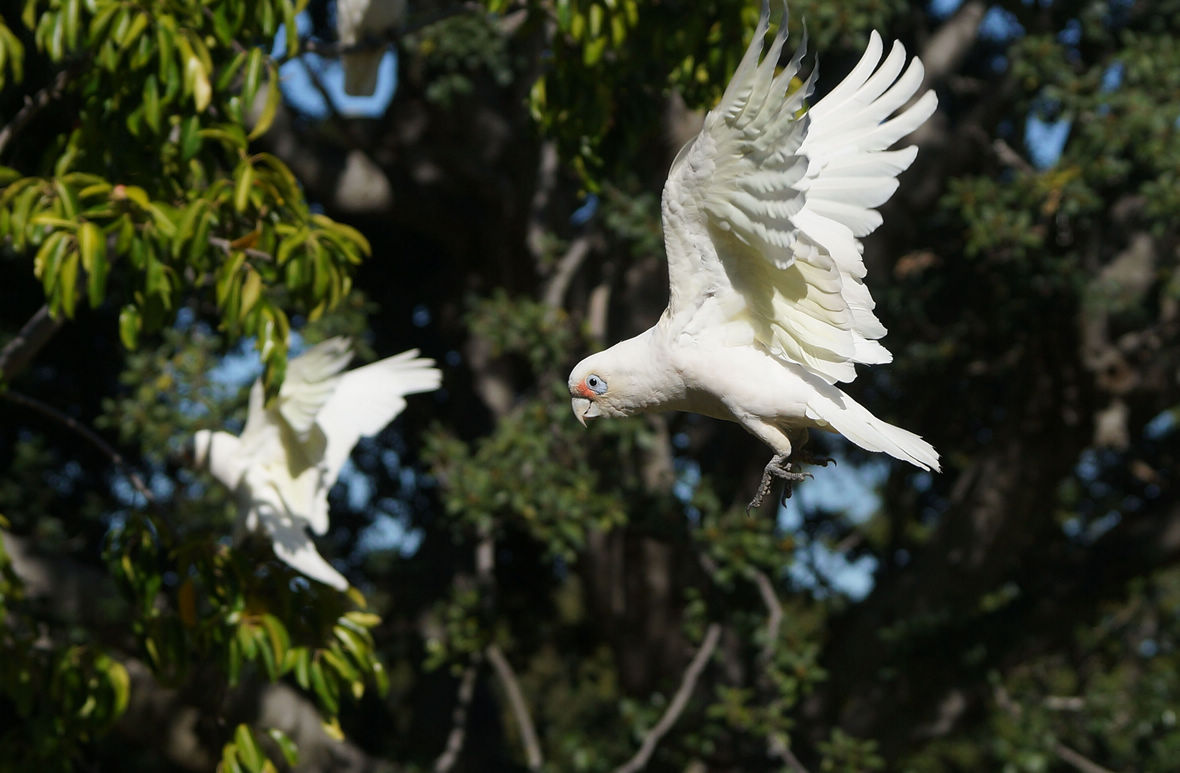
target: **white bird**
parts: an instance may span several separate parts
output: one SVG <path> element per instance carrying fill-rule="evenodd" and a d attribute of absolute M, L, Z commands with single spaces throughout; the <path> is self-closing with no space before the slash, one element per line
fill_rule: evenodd
<path fill-rule="evenodd" d="M 916 57 L 905 67 L 906 52 L 897 41 L 884 59 L 881 37 L 873 31 L 862 59 L 840 84 L 808 110 L 817 67 L 800 87 L 790 90 L 806 46 L 806 39 L 783 70 L 775 73 L 786 37 L 786 16 L 764 58 L 759 61 L 770 20 L 766 2 L 755 35 L 718 105 L 707 114 L 702 130 L 675 157 L 662 194 L 662 222 L 669 267 L 670 301 L 658 322 L 650 330 L 584 359 L 572 370 L 568 384 L 577 420 L 679 409 L 739 423 L 774 450 L 751 508 L 759 507 L 775 476 L 790 482 L 807 476 L 791 469 L 792 437 L 800 446 L 809 427 L 838 432 L 868 451 L 882 451 L 924 469 L 939 470 L 937 451 L 919 436 L 878 419 L 834 384 L 855 379 L 855 364 L 889 363 L 892 355 L 877 341 L 887 332 L 873 313 L 874 303 L 864 282 L 861 238 L 882 223 L 876 210 L 897 188 L 896 176 L 913 162 L 918 148 L 887 149 L 922 124 L 936 109 L 936 97 L 930 90 L 901 112 L 923 80 L 923 66 Z"/>
<path fill-rule="evenodd" d="M 337 0 L 336 12 L 337 30 L 339 44 L 346 49 L 364 41 L 368 38 L 378 38 L 400 24 L 405 14 L 406 0 Z M 381 46 L 342 54 L 341 61 L 344 72 L 344 92 L 354 96 L 371 96 L 376 90 L 379 67 L 387 46 Z"/>
<path fill-rule="evenodd" d="M 343 591 L 349 586 L 345 578 L 319 555 L 306 529 L 323 536 L 328 526 L 328 492 L 359 438 L 377 433 L 405 409 L 405 395 L 438 389 L 442 377 L 430 359 L 418 358 L 416 349 L 342 373 L 353 355 L 347 338 L 333 338 L 318 344 L 290 362 L 279 395 L 266 407 L 261 379 L 252 384 L 247 420 L 240 437 L 221 431 L 199 430 L 194 437 L 194 462 L 200 467 L 207 465 L 212 474 L 236 495 L 239 531 L 262 531 L 272 539 L 276 556 L 305 575 Z"/>

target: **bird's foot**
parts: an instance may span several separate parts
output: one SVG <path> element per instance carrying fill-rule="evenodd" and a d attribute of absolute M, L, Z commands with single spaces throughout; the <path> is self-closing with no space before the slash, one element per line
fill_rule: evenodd
<path fill-rule="evenodd" d="M 796 449 L 794 453 L 794 458 L 797 463 L 813 466 L 820 466 L 825 467 L 831 464 L 836 464 L 836 460 L 832 457 L 820 456 L 815 456 L 803 449 Z"/>
<path fill-rule="evenodd" d="M 796 472 L 791 469 L 791 465 L 786 454 L 775 454 L 765 468 L 756 495 L 746 508 L 747 514 L 751 510 L 759 508 L 770 491 L 774 478 L 782 479 L 784 483 L 783 503 L 791 495 L 794 482 L 812 477 L 809 473 Z"/>

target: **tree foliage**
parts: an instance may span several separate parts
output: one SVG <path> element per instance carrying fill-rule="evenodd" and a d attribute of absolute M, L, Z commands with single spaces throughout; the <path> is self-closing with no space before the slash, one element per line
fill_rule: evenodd
<path fill-rule="evenodd" d="M 568 415 L 565 374 L 583 354 L 649 326 L 667 301 L 657 196 L 670 160 L 723 90 L 758 18 L 756 2 L 609 0 L 417 4 L 392 38 L 398 57 L 396 97 L 356 116 L 334 86 L 332 0 L 31 0 L 3 4 L 0 29 L 0 708 L 0 769 L 739 771 L 1170 770 L 1180 746 L 1177 499 L 1180 206 L 1180 4 L 1106 0 L 907 4 L 877 0 L 792 3 L 792 39 L 805 27 L 822 62 L 816 97 L 839 82 L 874 27 L 923 57 L 940 110 L 912 139 L 921 149 L 865 253 L 894 363 L 862 371 L 852 391 L 881 416 L 926 435 L 943 454 L 943 474 L 917 473 L 823 436 L 811 442 L 840 461 L 801 484 L 776 516 L 743 512 L 767 451 L 738 428 L 684 414 L 599 422 L 587 433 Z M 261 539 L 235 534 L 232 498 L 182 457 L 196 428 L 241 429 L 247 383 L 260 375 L 272 394 L 282 382 L 289 349 L 342 333 L 357 338 L 363 359 L 419 347 L 444 367 L 444 390 L 416 398 L 392 428 L 360 444 L 331 499 L 332 527 L 318 546 L 355 584 L 345 595 L 294 574 Z"/>

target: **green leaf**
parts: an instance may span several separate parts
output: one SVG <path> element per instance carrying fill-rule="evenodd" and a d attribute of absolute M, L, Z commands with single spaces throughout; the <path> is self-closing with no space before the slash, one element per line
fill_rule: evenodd
<path fill-rule="evenodd" d="M 321 661 L 318 657 L 311 662 L 310 669 L 311 682 L 313 690 L 321 702 L 326 712 L 332 716 L 338 715 L 339 709 L 339 694 L 336 680 L 327 678 Z"/>
<path fill-rule="evenodd" d="M 279 663 L 285 663 L 290 643 L 288 632 L 279 619 L 270 614 L 265 614 L 261 620 L 263 626 L 266 630 L 269 637 L 271 646 Z"/>
<path fill-rule="evenodd" d="M 218 768 L 218 773 L 245 773 L 237 757 L 237 746 L 233 742 L 223 747 L 223 752 L 222 761 Z"/>
<path fill-rule="evenodd" d="M 294 668 L 295 675 L 297 683 L 304 689 L 310 689 L 310 666 L 311 656 L 309 652 L 306 648 L 300 648 L 297 652 Z"/>
<path fill-rule="evenodd" d="M 160 125 L 160 101 L 158 85 L 155 74 L 149 74 L 144 83 L 142 105 L 145 119 L 153 131 L 158 133 Z"/>
<path fill-rule="evenodd" d="M 122 343 L 127 350 L 136 350 L 138 342 L 138 336 L 142 326 L 142 321 L 138 308 L 132 305 L 125 305 L 121 311 L 119 317 L 119 332 Z"/>
<path fill-rule="evenodd" d="M 266 758 L 263 754 L 248 726 L 240 723 L 235 729 L 234 736 L 234 742 L 237 747 L 237 754 L 247 768 L 252 771 L 260 770 Z"/>
<path fill-rule="evenodd" d="M 246 59 L 246 65 L 241 94 L 244 103 L 248 106 L 252 105 L 256 94 L 264 67 L 264 56 L 262 48 L 253 48 Z"/>
<path fill-rule="evenodd" d="M 105 295 L 105 286 L 109 267 L 106 258 L 106 239 L 101 229 L 93 222 L 84 222 L 80 228 L 77 236 L 83 268 L 87 275 L 88 298 L 92 308 L 100 305 Z"/>
<path fill-rule="evenodd" d="M 299 43 L 295 8 L 290 0 L 280 0 L 280 2 L 286 38 L 286 56 L 293 57 L 298 51 Z"/>
<path fill-rule="evenodd" d="M 66 47 L 71 50 L 77 49 L 78 44 L 78 32 L 80 24 L 80 19 L 81 5 L 80 0 L 65 0 L 65 7 L 63 12 L 64 20 L 64 31 Z"/>
<path fill-rule="evenodd" d="M 58 280 L 57 270 L 67 244 L 68 235 L 63 231 L 54 231 L 43 242 L 34 259 L 34 276 L 41 279 L 47 295 L 51 294 L 54 286 Z"/>
<path fill-rule="evenodd" d="M 297 747 L 293 741 L 282 731 L 276 728 L 269 728 L 266 732 L 279 748 L 287 765 L 293 767 L 297 764 L 299 756 Z"/>
<path fill-rule="evenodd" d="M 235 171 L 234 207 L 237 212 L 244 212 L 249 202 L 249 197 L 254 178 L 254 169 L 248 160 L 243 160 Z"/>
<path fill-rule="evenodd" d="M 150 20 L 146 12 L 141 11 L 137 13 L 120 37 L 116 35 L 115 39 L 119 46 L 121 52 L 125 52 L 135 43 L 146 28 Z"/>
<path fill-rule="evenodd" d="M 77 294 L 77 283 L 79 263 L 79 255 L 77 251 L 71 250 L 66 255 L 60 266 L 60 278 L 57 288 L 57 294 L 60 301 L 60 306 L 68 318 L 73 318 L 75 309 Z"/>
<path fill-rule="evenodd" d="M 57 193 L 58 197 L 62 204 L 65 217 L 72 220 L 78 216 L 79 204 L 76 192 L 60 178 L 54 180 L 54 186 Z"/>
<path fill-rule="evenodd" d="M 344 237 L 358 245 L 366 256 L 371 254 L 371 247 L 367 239 L 357 229 L 334 220 L 322 214 L 316 214 L 311 217 L 313 222 L 325 230 Z"/>
<path fill-rule="evenodd" d="M 202 140 L 199 120 L 196 116 L 190 115 L 181 121 L 179 143 L 181 151 L 181 160 L 186 161 L 192 158 L 199 152 Z"/>
<path fill-rule="evenodd" d="M 254 628 L 252 632 L 257 651 L 263 663 L 264 668 L 270 681 L 276 681 L 279 675 L 278 670 L 278 662 L 270 645 L 270 641 L 265 630 L 258 628 Z"/>
<path fill-rule="evenodd" d="M 114 696 L 114 703 L 112 709 L 112 719 L 117 718 L 122 715 L 128 705 L 130 693 L 130 678 L 124 664 L 109 658 L 106 663 L 106 671 Z"/>
<path fill-rule="evenodd" d="M 267 92 L 265 102 L 256 124 L 249 134 L 248 139 L 254 139 L 265 133 L 273 123 L 281 97 L 281 92 L 277 67 L 272 63 L 268 63 L 267 68 L 268 73 Z"/>

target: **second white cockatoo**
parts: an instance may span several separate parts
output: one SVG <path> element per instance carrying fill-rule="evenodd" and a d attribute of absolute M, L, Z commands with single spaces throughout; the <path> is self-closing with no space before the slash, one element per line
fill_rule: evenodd
<path fill-rule="evenodd" d="M 368 40 L 377 40 L 399 25 L 404 17 L 406 8 L 406 0 L 337 0 L 336 13 L 337 33 L 340 46 L 345 49 L 356 46 Z M 380 45 L 368 49 L 341 53 L 341 61 L 344 73 L 344 92 L 353 96 L 371 96 L 376 89 L 380 64 L 388 46 Z"/>
<path fill-rule="evenodd" d="M 239 531 L 261 531 L 272 539 L 276 556 L 305 575 L 340 590 L 346 590 L 349 582 L 318 553 L 307 529 L 320 536 L 328 529 L 328 492 L 360 437 L 376 434 L 404 410 L 406 395 L 437 390 L 442 377 L 432 360 L 417 357 L 416 349 L 344 372 L 353 355 L 347 338 L 330 338 L 291 360 L 278 395 L 267 407 L 261 380 L 252 384 L 246 423 L 240 437 L 221 431 L 199 430 L 194 437 L 194 460 L 234 493 L 238 510 Z"/>
<path fill-rule="evenodd" d="M 786 14 L 766 55 L 760 58 L 770 15 L 766 2 L 755 34 L 719 104 L 706 115 L 702 130 L 675 157 L 662 194 L 662 222 L 669 269 L 670 302 L 657 323 L 648 331 L 580 361 L 567 382 L 577 420 L 680 409 L 738 423 L 775 450 L 750 509 L 760 505 L 776 476 L 790 483 L 807 476 L 791 469 L 792 439 L 798 447 L 810 427 L 838 432 L 866 450 L 884 452 L 926 470 L 939 470 L 938 453 L 919 436 L 880 420 L 835 385 L 855 379 L 855 365 L 889 363 L 891 354 L 877 341 L 887 332 L 873 312 L 860 240 L 882 223 L 876 210 L 897 188 L 896 176 L 913 162 L 918 148 L 888 149 L 923 123 L 936 109 L 936 95 L 929 91 L 905 108 L 923 80 L 923 66 L 896 42 L 884 60 L 882 39 L 874 30 L 861 60 L 841 83 L 808 109 L 817 68 L 795 89 L 790 88 L 804 54 L 806 39 L 780 73 L 775 74 L 786 37 Z"/>

